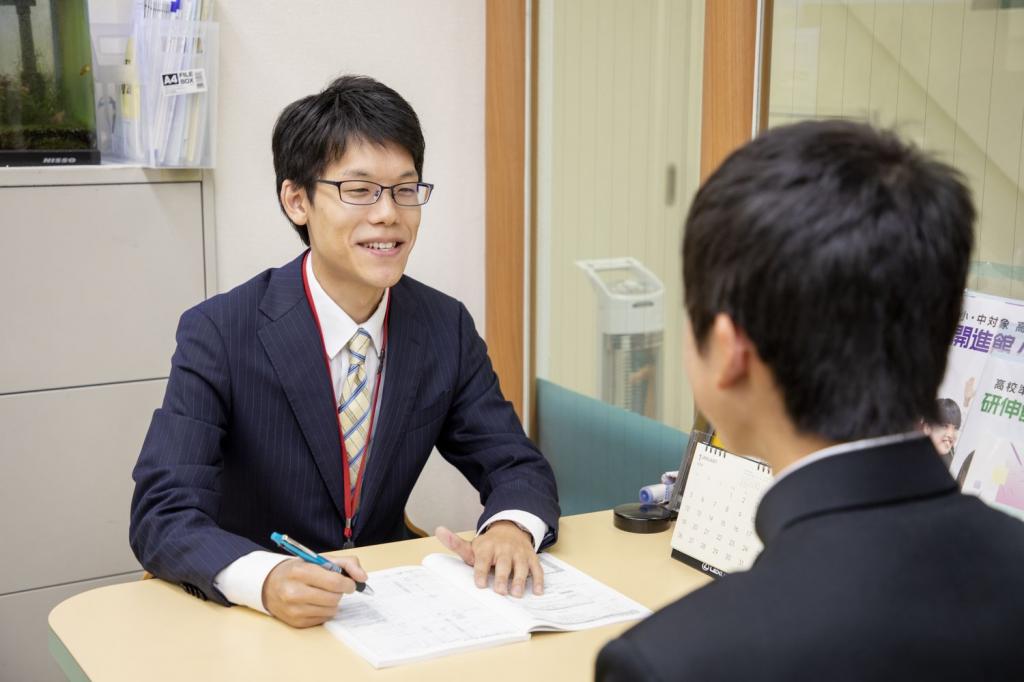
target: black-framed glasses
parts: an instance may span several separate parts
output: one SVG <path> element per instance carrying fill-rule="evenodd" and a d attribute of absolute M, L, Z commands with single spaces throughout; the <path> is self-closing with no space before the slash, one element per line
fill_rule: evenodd
<path fill-rule="evenodd" d="M 422 206 L 428 201 L 434 187 L 432 183 L 414 182 L 409 182 L 388 186 L 370 181 L 358 180 L 333 181 L 318 178 L 316 182 L 335 186 L 343 203 L 362 206 L 371 205 L 377 202 L 385 190 L 390 190 L 393 201 L 397 206 L 410 207 Z"/>

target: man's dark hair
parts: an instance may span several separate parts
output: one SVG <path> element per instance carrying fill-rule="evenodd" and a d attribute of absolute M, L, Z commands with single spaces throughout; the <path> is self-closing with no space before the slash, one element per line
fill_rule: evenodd
<path fill-rule="evenodd" d="M 412 157 L 418 177 L 421 181 L 425 144 L 418 117 L 408 102 L 392 89 L 367 76 L 347 75 L 335 80 L 321 92 L 293 102 L 282 111 L 274 127 L 272 143 L 278 201 L 283 182 L 287 179 L 304 188 L 309 199 L 313 204 L 316 182 L 327 166 L 341 158 L 350 142 L 361 141 L 379 145 L 393 143 L 407 150 Z M 292 224 L 303 242 L 309 246 L 308 226 Z"/>
<path fill-rule="evenodd" d="M 702 347 L 716 314 L 725 313 L 745 332 L 770 370 L 784 398 L 786 411 L 799 431 L 839 442 L 909 431 L 921 420 L 936 422 L 936 394 L 944 374 L 948 349 L 958 321 L 973 242 L 974 208 L 961 174 L 898 139 L 894 133 L 847 121 L 812 121 L 774 128 L 733 153 L 699 190 L 687 218 L 683 248 L 685 302 L 696 341 Z"/>
<path fill-rule="evenodd" d="M 961 410 L 954 400 L 947 398 L 939 398 L 936 404 L 936 420 L 932 423 L 938 426 L 951 425 L 958 430 L 961 426 Z"/>

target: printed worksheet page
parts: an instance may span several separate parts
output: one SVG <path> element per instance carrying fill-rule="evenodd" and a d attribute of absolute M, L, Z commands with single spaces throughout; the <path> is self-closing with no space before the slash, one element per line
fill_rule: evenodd
<path fill-rule="evenodd" d="M 357 593 L 343 597 L 337 617 L 324 624 L 331 633 L 369 661 L 374 667 L 381 668 L 504 643 L 529 639 L 528 625 L 523 618 L 484 602 L 423 566 L 408 566 L 370 572 L 367 581 L 375 593 L 369 596 Z"/>
<path fill-rule="evenodd" d="M 481 601 L 493 605 L 494 610 L 506 610 L 510 607 L 520 610 L 528 620 L 530 630 L 581 630 L 645 617 L 651 613 L 649 609 L 555 557 L 542 552 L 539 556 L 544 572 L 544 594 L 535 596 L 532 591 L 532 580 L 528 581 L 524 596 L 520 598 L 498 595 L 489 587 L 485 589 L 476 588 L 473 579 L 473 569 L 453 555 L 430 554 L 423 561 L 423 565 L 442 575 L 464 590 L 473 590 Z"/>

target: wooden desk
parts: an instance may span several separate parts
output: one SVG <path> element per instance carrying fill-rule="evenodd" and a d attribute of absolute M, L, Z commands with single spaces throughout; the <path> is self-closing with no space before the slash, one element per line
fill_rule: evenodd
<path fill-rule="evenodd" d="M 595 655 L 603 644 L 632 624 L 625 623 L 578 632 L 533 634 L 532 640 L 377 671 L 321 627 L 297 630 L 267 616 L 242 607 L 227 608 L 190 597 L 179 587 L 157 579 L 98 588 L 75 596 L 58 605 L 49 616 L 51 650 L 71 680 L 88 679 L 96 682 L 184 680 L 285 680 L 322 679 L 363 680 L 460 680 L 479 673 L 488 682 L 503 680 L 592 680 Z M 550 552 L 654 610 L 708 582 L 705 576 L 670 557 L 670 531 L 648 535 L 629 534 L 613 528 L 610 510 L 562 518 L 559 541 Z M 428 553 L 445 551 L 436 539 L 428 538 L 354 549 L 367 571 L 417 563 Z"/>

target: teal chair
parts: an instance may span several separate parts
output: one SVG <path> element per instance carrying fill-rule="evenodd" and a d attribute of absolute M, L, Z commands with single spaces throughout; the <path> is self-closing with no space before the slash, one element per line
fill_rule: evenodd
<path fill-rule="evenodd" d="M 658 482 L 663 472 L 677 469 L 688 441 L 686 433 L 626 410 L 574 392 L 542 379 L 537 379 L 538 445 L 554 469 L 563 516 L 611 508 L 622 503 L 639 501 L 638 492 L 642 486 Z"/>

